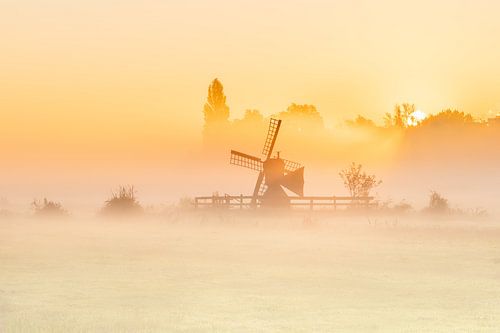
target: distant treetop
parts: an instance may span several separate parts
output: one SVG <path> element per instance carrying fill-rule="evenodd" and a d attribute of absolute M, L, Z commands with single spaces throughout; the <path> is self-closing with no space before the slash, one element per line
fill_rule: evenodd
<path fill-rule="evenodd" d="M 431 115 L 427 118 L 423 120 L 421 124 L 422 126 L 431 125 L 440 125 L 438 126 L 447 125 L 460 125 L 471 124 L 475 122 L 472 116 L 463 112 L 457 110 L 447 109 L 435 115 Z"/>
<path fill-rule="evenodd" d="M 292 103 L 286 110 L 277 114 L 277 117 L 287 122 L 287 127 L 294 128 L 300 131 L 305 130 L 310 130 L 314 131 L 320 128 L 324 128 L 323 118 L 314 105 L 304 104 L 303 105 Z"/>

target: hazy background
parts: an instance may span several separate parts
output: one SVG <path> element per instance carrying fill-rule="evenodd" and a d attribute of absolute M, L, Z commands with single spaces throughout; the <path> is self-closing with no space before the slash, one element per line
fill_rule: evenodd
<path fill-rule="evenodd" d="M 78 204 L 93 207 L 104 200 L 117 184 L 134 183 L 144 201 L 154 202 L 174 200 L 180 196 L 210 193 L 214 190 L 244 192 L 253 186 L 254 174 L 219 166 L 209 170 L 204 159 L 196 157 L 201 145 L 202 110 L 208 84 L 216 76 L 224 83 L 232 118 L 241 117 L 246 108 L 255 108 L 268 115 L 283 111 L 292 102 L 314 104 L 322 114 L 326 127 L 331 129 L 360 113 L 380 122 L 384 113 L 391 111 L 395 103 L 412 102 L 422 111 L 432 114 L 450 106 L 485 119 L 500 112 L 500 47 L 498 43 L 500 5 L 495 1 L 300 1 L 63 1 L 3 0 L 0 4 L 0 29 L 4 31 L 0 56 L 0 196 L 23 204 L 34 197 L 49 196 L 72 208 Z M 486 177 L 456 184 L 455 178 L 436 176 L 426 182 L 425 177 L 434 170 L 403 172 L 394 177 L 388 166 L 371 163 L 366 167 L 381 174 L 386 184 L 379 190 L 387 197 L 407 198 L 424 201 L 430 189 L 442 190 L 455 201 L 465 192 L 479 206 L 485 198 L 493 207 L 499 177 L 493 166 L 485 172 L 475 167 L 473 173 L 490 174 L 494 181 Z M 318 169 L 297 153 L 293 158 L 306 164 L 306 192 L 317 194 L 342 193 L 337 167 Z M 237 181 L 222 183 L 222 179 L 231 173 Z"/>

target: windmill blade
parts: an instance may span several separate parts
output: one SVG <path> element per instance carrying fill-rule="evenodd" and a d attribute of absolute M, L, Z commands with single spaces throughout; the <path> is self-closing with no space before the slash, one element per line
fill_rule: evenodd
<path fill-rule="evenodd" d="M 251 205 L 254 207 L 257 207 L 257 200 L 260 195 L 261 195 L 260 192 L 263 186 L 265 186 L 264 179 L 264 172 L 259 172 L 259 174 L 255 185 L 254 190 L 252 197 Z"/>
<path fill-rule="evenodd" d="M 263 196 L 264 192 L 265 193 L 268 188 L 268 187 L 265 182 L 265 177 L 264 177 L 260 185 L 258 192 L 258 196 Z"/>
<path fill-rule="evenodd" d="M 264 155 L 268 158 L 270 158 L 272 153 L 277 136 L 280 128 L 281 122 L 281 120 L 271 118 L 270 121 L 268 132 L 262 153 Z"/>
<path fill-rule="evenodd" d="M 280 184 L 296 194 L 300 196 L 303 196 L 304 179 L 303 176 L 304 171 L 304 167 L 302 167 L 298 169 L 289 173 L 283 177 L 280 183 Z"/>
<path fill-rule="evenodd" d="M 302 167 L 302 166 L 300 163 L 288 160 L 282 159 L 284 163 L 285 167 L 285 171 L 286 173 L 290 173 Z"/>
<path fill-rule="evenodd" d="M 244 167 L 261 172 L 263 171 L 263 163 L 260 158 L 259 158 L 236 151 L 232 150 L 231 149 L 230 164 L 241 166 Z"/>

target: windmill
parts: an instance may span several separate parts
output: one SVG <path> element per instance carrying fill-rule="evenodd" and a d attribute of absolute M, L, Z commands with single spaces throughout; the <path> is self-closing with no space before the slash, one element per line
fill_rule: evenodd
<path fill-rule="evenodd" d="M 271 207 L 284 207 L 289 206 L 289 197 L 283 189 L 283 187 L 302 197 L 304 182 L 303 177 L 304 167 L 298 163 L 280 158 L 279 151 L 273 159 L 272 155 L 277 136 L 281 125 L 281 120 L 274 119 L 270 119 L 269 128 L 262 153 L 265 157 L 265 160 L 233 150 L 231 152 L 230 163 L 236 165 L 248 168 L 259 172 L 252 197 L 252 206 L 256 206 L 259 199 L 262 206 Z"/>

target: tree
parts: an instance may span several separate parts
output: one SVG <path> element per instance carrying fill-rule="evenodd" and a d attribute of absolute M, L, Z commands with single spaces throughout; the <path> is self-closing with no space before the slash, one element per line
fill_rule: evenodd
<path fill-rule="evenodd" d="M 314 105 L 303 104 L 303 105 L 292 103 L 287 109 L 287 110 L 279 113 L 277 117 L 287 122 L 287 128 L 293 128 L 300 132 L 317 132 L 317 130 L 324 128 L 323 119 L 322 117 Z"/>
<path fill-rule="evenodd" d="M 259 110 L 252 109 L 248 109 L 247 111 L 246 109 L 243 119 L 240 121 L 251 124 L 252 123 L 260 123 L 264 121 L 264 117 L 263 116 L 260 112 Z"/>
<path fill-rule="evenodd" d="M 382 183 L 382 181 L 376 179 L 375 175 L 367 175 L 362 169 L 362 165 L 352 162 L 350 166 L 339 173 L 340 176 L 349 192 L 352 197 L 358 197 L 369 196 L 371 190 Z"/>
<path fill-rule="evenodd" d="M 420 126 L 454 126 L 469 125 L 474 123 L 474 120 L 472 116 L 463 112 L 457 110 L 447 109 L 442 111 L 435 115 L 432 115 L 428 117 L 421 122 Z"/>
<path fill-rule="evenodd" d="M 394 109 L 393 114 L 389 113 L 386 113 L 384 118 L 385 126 L 388 127 L 406 128 L 411 124 L 415 122 L 413 114 L 416 110 L 415 104 L 404 103 L 401 105 L 396 104 Z"/>
<path fill-rule="evenodd" d="M 216 122 L 224 122 L 228 121 L 229 115 L 229 108 L 226 104 L 226 97 L 224 94 L 223 86 L 220 81 L 216 77 L 209 86 L 208 91 L 207 102 L 205 103 L 203 112 L 204 112 L 205 125 Z"/>
<path fill-rule="evenodd" d="M 353 120 L 348 120 L 347 119 L 346 124 L 351 127 L 364 128 L 372 128 L 376 127 L 375 123 L 370 119 L 364 117 L 360 115 L 359 115 Z"/>
<path fill-rule="evenodd" d="M 206 144 L 211 147 L 217 144 L 218 138 L 223 137 L 225 133 L 220 133 L 227 131 L 229 123 L 229 108 L 226 104 L 226 97 L 224 94 L 223 86 L 217 78 L 213 80 L 208 89 L 208 97 L 203 110 L 205 122 L 203 132 L 203 137 Z"/>

